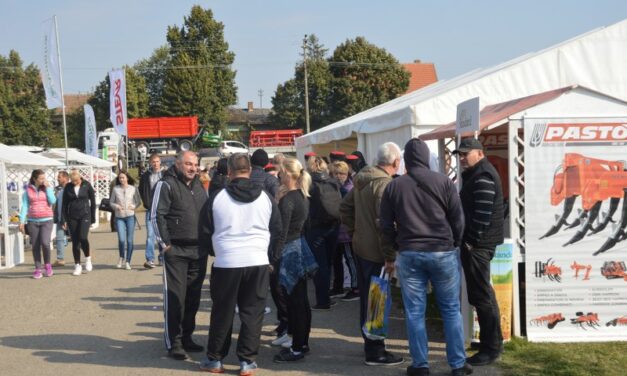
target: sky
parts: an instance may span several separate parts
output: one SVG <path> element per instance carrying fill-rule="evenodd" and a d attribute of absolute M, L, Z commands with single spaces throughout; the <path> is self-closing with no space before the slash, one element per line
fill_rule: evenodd
<path fill-rule="evenodd" d="M 225 38 L 235 56 L 236 84 L 238 88 L 238 105 L 244 108 L 249 100 L 256 106 L 271 107 L 271 100 L 277 85 L 293 77 L 295 66 L 300 59 L 302 41 L 305 34 L 315 34 L 330 53 L 344 41 L 360 36 L 391 53 L 403 64 L 417 59 L 435 64 L 438 79 L 449 79 L 472 70 L 498 64 L 526 53 L 537 51 L 596 28 L 610 25 L 627 18 L 627 0 L 528 0 L 522 1 L 500 0 L 390 0 L 386 1 L 346 0 L 220 0 L 207 1 L 169 0 L 0 0 L 0 55 L 7 56 L 10 50 L 17 50 L 25 64 L 34 63 L 40 65 L 42 58 L 42 22 L 56 14 L 58 19 L 65 93 L 91 92 L 110 70 L 149 57 L 155 48 L 165 44 L 167 27 L 181 24 L 194 4 L 213 9 L 215 19 L 225 25 Z"/>

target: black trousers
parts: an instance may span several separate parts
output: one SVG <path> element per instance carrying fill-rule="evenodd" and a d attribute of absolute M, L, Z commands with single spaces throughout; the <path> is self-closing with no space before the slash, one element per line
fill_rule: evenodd
<path fill-rule="evenodd" d="M 461 260 L 465 275 L 469 303 L 475 307 L 480 328 L 480 350 L 492 354 L 497 354 L 501 351 L 503 339 L 500 322 L 500 314 L 494 290 L 490 282 L 490 263 L 495 253 L 495 249 L 483 249 L 477 248 L 470 251 L 462 247 L 461 254 Z"/>
<path fill-rule="evenodd" d="M 168 350 L 174 347 L 182 347 L 182 341 L 190 338 L 195 329 L 195 318 L 200 304 L 202 284 L 206 275 L 207 263 L 207 255 L 200 257 L 198 246 L 182 246 L 172 245 L 171 249 L 164 253 L 164 272 L 163 276 L 164 284 L 164 295 L 165 343 Z"/>
<path fill-rule="evenodd" d="M 307 290 L 307 282 L 306 278 L 301 278 L 294 287 L 291 294 L 287 295 L 287 291 L 283 290 L 287 297 L 287 306 L 289 321 L 288 321 L 292 338 L 292 347 L 293 351 L 299 352 L 303 350 L 303 346 L 308 346 L 309 337 L 311 328 L 311 323 L 312 315 Z"/>
<path fill-rule="evenodd" d="M 270 290 L 272 298 L 276 306 L 277 312 L 277 319 L 279 322 L 279 330 L 277 334 L 280 335 L 288 329 L 288 305 L 286 296 L 284 291 L 279 284 L 279 269 L 277 265 L 274 270 L 276 271 L 270 275 Z"/>
<path fill-rule="evenodd" d="M 362 328 L 365 322 L 368 308 L 368 296 L 371 276 L 379 276 L 384 265 L 383 263 L 378 263 L 366 260 L 355 254 L 354 258 L 357 270 L 357 277 L 360 300 L 360 313 L 359 330 L 364 340 L 364 349 L 366 358 L 377 357 L 381 356 L 385 354 L 385 344 L 383 340 L 372 340 L 367 338 L 363 333 Z"/>
<path fill-rule="evenodd" d="M 74 261 L 75 265 L 80 263 L 80 253 L 81 247 L 86 258 L 90 256 L 90 245 L 88 239 L 88 234 L 91 223 L 90 218 L 85 218 L 83 219 L 68 219 L 67 222 L 68 228 L 72 242 L 72 249 Z"/>
<path fill-rule="evenodd" d="M 231 342 L 232 328 L 236 305 L 238 306 L 241 325 L 238 337 L 236 353 L 240 361 L 253 362 L 257 356 L 259 347 L 270 274 L 268 265 L 235 268 L 222 268 L 212 267 L 210 279 L 210 290 L 212 305 L 207 352 L 208 359 L 223 360 L 228 354 Z"/>

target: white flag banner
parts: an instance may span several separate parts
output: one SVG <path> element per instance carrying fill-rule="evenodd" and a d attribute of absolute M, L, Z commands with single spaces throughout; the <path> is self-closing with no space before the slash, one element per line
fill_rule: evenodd
<path fill-rule="evenodd" d="M 124 68 L 119 70 L 114 70 L 109 72 L 110 90 L 110 121 L 114 126 L 118 134 L 126 136 L 127 134 L 127 120 L 126 97 L 125 72 Z"/>
<path fill-rule="evenodd" d="M 62 102 L 60 70 L 60 58 L 58 52 L 58 42 L 56 36 L 55 24 L 53 18 L 43 23 L 44 32 L 43 41 L 44 62 L 41 71 L 41 76 L 45 91 L 47 109 L 62 107 Z"/>
<path fill-rule="evenodd" d="M 89 104 L 84 104 L 85 122 L 85 153 L 94 157 L 98 157 L 97 137 L 96 124 L 95 119 L 94 112 L 92 108 Z"/>

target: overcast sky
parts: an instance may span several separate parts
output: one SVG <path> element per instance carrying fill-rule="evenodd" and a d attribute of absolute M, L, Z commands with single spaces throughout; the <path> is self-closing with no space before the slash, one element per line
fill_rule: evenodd
<path fill-rule="evenodd" d="M 56 14 L 58 18 L 65 93 L 89 92 L 104 78 L 109 70 L 150 56 L 153 50 L 166 43 L 165 34 L 168 25 L 181 25 L 194 4 L 213 9 L 215 19 L 225 24 L 225 37 L 234 53 L 239 106 L 251 100 L 259 107 L 258 91 L 263 89 L 263 107 L 268 107 L 277 85 L 292 77 L 294 67 L 298 60 L 304 34 L 315 34 L 330 51 L 347 39 L 361 36 L 392 53 L 400 62 L 411 62 L 416 59 L 435 63 L 439 79 L 448 79 L 474 69 L 494 65 L 526 53 L 539 50 L 599 27 L 607 26 L 627 18 L 627 0 L 563 0 L 487 1 L 415 0 L 411 1 L 319 0 L 247 0 L 196 1 L 180 0 L 111 0 L 103 1 L 81 0 L 0 0 L 0 54 L 6 56 L 11 49 L 17 50 L 26 64 L 33 62 L 39 65 L 42 58 L 42 22 Z"/>

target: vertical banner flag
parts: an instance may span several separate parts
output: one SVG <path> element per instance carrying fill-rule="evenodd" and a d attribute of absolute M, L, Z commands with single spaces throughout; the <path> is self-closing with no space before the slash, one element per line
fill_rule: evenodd
<path fill-rule="evenodd" d="M 525 247 L 527 336 L 530 341 L 566 342 L 627 341 L 627 172 L 625 164 L 627 145 L 627 118 L 528 118 L 524 118 L 525 157 Z"/>
<path fill-rule="evenodd" d="M 84 104 L 85 122 L 85 153 L 98 158 L 97 138 L 96 125 L 94 113 L 92 107 L 88 104 Z"/>
<path fill-rule="evenodd" d="M 110 91 L 110 121 L 114 126 L 118 134 L 125 136 L 127 135 L 127 119 L 126 96 L 125 73 L 125 69 L 121 69 L 117 70 L 109 71 Z"/>
<path fill-rule="evenodd" d="M 47 108 L 50 109 L 62 107 L 60 68 L 60 62 L 58 52 L 56 34 L 54 20 L 50 19 L 43 23 L 44 32 L 43 41 L 43 45 L 44 61 L 41 72 L 41 76 L 45 91 Z"/>

